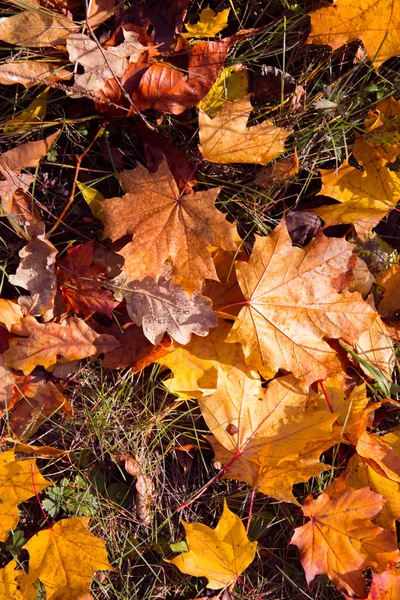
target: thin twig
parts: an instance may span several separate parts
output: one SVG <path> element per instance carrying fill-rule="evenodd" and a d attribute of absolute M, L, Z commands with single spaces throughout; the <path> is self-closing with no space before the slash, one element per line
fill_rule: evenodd
<path fill-rule="evenodd" d="M 88 146 L 82 154 L 77 157 L 77 159 L 74 177 L 71 193 L 69 198 L 61 213 L 56 222 L 46 235 L 48 237 L 53 234 L 60 224 L 72 204 L 74 200 L 77 182 L 78 177 L 82 160 L 87 154 L 90 150 L 95 142 L 101 134 L 107 121 L 104 121 L 99 128 L 96 134 Z"/>

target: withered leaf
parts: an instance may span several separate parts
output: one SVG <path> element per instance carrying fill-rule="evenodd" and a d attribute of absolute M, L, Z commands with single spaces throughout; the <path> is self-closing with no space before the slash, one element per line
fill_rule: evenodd
<path fill-rule="evenodd" d="M 20 83 L 28 88 L 43 82 L 45 80 L 51 82 L 68 79 L 72 78 L 72 72 L 69 71 L 54 63 L 41 61 L 17 61 L 0 65 L 0 83 L 4 85 L 11 85 L 16 83 Z"/>
<path fill-rule="evenodd" d="M 217 327 L 218 319 L 212 310 L 211 301 L 196 291 L 192 297 L 179 286 L 172 284 L 168 277 L 159 277 L 158 286 L 152 277 L 146 277 L 141 281 L 132 281 L 128 283 L 124 291 L 124 296 L 129 314 L 135 324 L 142 327 L 145 335 L 153 344 L 159 343 L 166 332 L 174 339 L 181 344 L 188 344 L 193 333 L 200 336 L 207 336 L 210 327 Z"/>
<path fill-rule="evenodd" d="M 164 160 L 155 174 L 150 173 L 141 165 L 132 171 L 124 171 L 121 175 L 121 182 L 127 193 L 121 198 L 113 198 L 104 201 L 105 220 L 104 237 L 109 237 L 114 241 L 128 234 L 133 234 L 133 240 L 118 252 L 126 259 L 123 268 L 128 281 L 143 279 L 148 276 L 158 279 L 161 274 L 166 261 L 170 260 L 173 266 L 173 283 L 179 285 L 190 293 L 201 289 L 204 278 L 218 279 L 208 246 L 214 246 L 235 251 L 236 246 L 232 238 L 232 227 L 215 207 L 214 202 L 219 193 L 220 188 L 184 195 L 180 194 L 174 178 Z"/>
<path fill-rule="evenodd" d="M 10 283 L 23 288 L 30 292 L 31 296 L 20 296 L 19 303 L 24 306 L 28 313 L 35 316 L 39 316 L 47 314 L 51 317 L 54 305 L 54 300 L 56 292 L 56 282 L 55 265 L 57 250 L 50 241 L 46 238 L 44 233 L 33 236 L 27 245 L 20 250 L 19 255 L 21 259 L 15 274 L 9 276 Z"/>
<path fill-rule="evenodd" d="M 15 337 L 10 340 L 9 349 L 3 354 L 7 365 L 15 369 L 22 370 L 27 376 L 36 366 L 41 365 L 48 369 L 57 363 L 62 364 L 94 355 L 105 350 L 105 345 L 117 346 L 118 342 L 111 336 L 104 334 L 99 336 L 83 321 L 76 317 L 70 318 L 66 325 L 54 323 L 38 323 L 34 317 L 30 316 L 22 320 L 22 326 L 18 329 L 14 326 L 13 331 L 25 337 Z"/>
<path fill-rule="evenodd" d="M 0 39 L 10 44 L 32 47 L 39 47 L 65 44 L 67 36 L 73 32 L 78 30 L 78 26 L 69 19 L 60 13 L 56 12 L 33 10 L 27 10 L 8 17 L 1 18 L 0 23 Z"/>

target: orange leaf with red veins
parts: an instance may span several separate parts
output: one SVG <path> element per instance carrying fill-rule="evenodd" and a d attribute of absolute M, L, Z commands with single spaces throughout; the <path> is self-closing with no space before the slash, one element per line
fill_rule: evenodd
<path fill-rule="evenodd" d="M 372 572 L 372 581 L 367 600 L 400 600 L 400 571 L 392 564 L 389 569 L 379 574 Z"/>
<path fill-rule="evenodd" d="M 67 310 L 76 312 L 85 316 L 89 316 L 94 312 L 110 317 L 113 310 L 117 307 L 119 303 L 113 300 L 113 294 L 108 290 L 102 289 L 104 272 L 102 268 L 94 264 L 94 239 L 84 244 L 71 247 L 63 257 L 57 261 L 57 274 L 58 284 Z"/>
<path fill-rule="evenodd" d="M 400 265 L 393 265 L 391 268 L 379 274 L 376 279 L 377 283 L 385 288 L 382 300 L 381 301 L 378 306 L 378 310 L 381 315 L 387 316 L 399 309 L 400 309 L 400 298 L 399 294 L 400 284 Z"/>
<path fill-rule="evenodd" d="M 27 317 L 22 321 L 22 326 L 18 329 L 14 326 L 13 331 L 27 337 L 15 337 L 10 340 L 9 349 L 5 351 L 4 356 L 7 365 L 15 369 L 22 370 L 26 376 L 32 372 L 35 367 L 40 365 L 48 369 L 57 364 L 62 364 L 88 357 L 119 345 L 113 336 L 96 334 L 86 323 L 77 317 L 73 317 L 64 325 L 53 323 L 38 323 L 34 317 Z"/>
<path fill-rule="evenodd" d="M 385 529 L 396 531 L 396 520 L 400 518 L 400 483 L 389 478 L 379 469 L 374 461 L 363 458 L 356 454 L 350 458 L 345 474 L 346 478 L 346 487 L 351 488 L 356 490 L 365 487 L 369 487 L 372 491 L 381 495 L 385 500 L 382 510 L 374 520 L 375 524 Z"/>
<path fill-rule="evenodd" d="M 305 248 L 293 247 L 284 221 L 268 237 L 257 237 L 249 263 L 237 263 L 236 267 L 239 284 L 246 299 L 227 341 L 238 342 L 242 344 L 247 363 L 261 372 L 267 378 L 271 378 L 280 368 L 291 372 L 306 385 L 341 370 L 337 355 L 326 342 L 326 338 L 357 340 L 363 331 L 370 328 L 378 314 L 363 300 L 358 292 L 336 292 L 342 284 L 342 273 L 351 271 L 353 246 L 342 239 L 327 238 L 322 234 L 317 235 Z"/>
<path fill-rule="evenodd" d="M 346 44 L 356 40 L 362 40 L 367 54 L 374 66 L 377 71 L 381 64 L 390 58 L 400 53 L 400 40 L 399 33 L 400 23 L 399 19 L 400 5 L 398 0 L 366 0 L 362 2 L 352 2 L 352 0 L 336 0 L 334 4 L 320 9 L 311 14 L 311 31 L 306 43 L 329 45 L 335 50 Z"/>
<path fill-rule="evenodd" d="M 368 143 L 364 137 L 356 137 L 353 154 L 363 168 L 362 171 L 350 165 L 345 160 L 339 169 L 320 169 L 322 176 L 322 188 L 318 195 L 330 196 L 341 203 L 313 209 L 314 213 L 324 220 L 326 227 L 338 223 L 354 224 L 357 233 L 363 236 L 382 220 L 391 210 L 395 209 L 400 197 L 400 174 L 387 169 L 387 161 L 380 155 L 379 151 Z"/>
<path fill-rule="evenodd" d="M 227 468 L 223 478 L 244 481 L 257 490 L 280 501 L 297 503 L 292 492 L 292 486 L 296 483 L 307 481 L 310 477 L 318 475 L 329 466 L 318 461 L 321 453 L 333 445 L 338 438 L 331 430 L 337 416 L 326 410 L 313 411 L 305 407 L 308 395 L 302 391 L 295 378 L 291 375 L 273 380 L 266 389 L 262 389 L 260 378 L 254 373 L 250 378 L 243 363 L 226 372 L 219 366 L 217 389 L 215 393 L 198 399 L 202 414 L 212 434 L 209 440 L 215 452 L 215 459 Z"/>
<path fill-rule="evenodd" d="M 367 487 L 357 490 L 346 489 L 343 479 L 339 479 L 326 488 L 322 494 L 315 499 L 310 495 L 306 498 L 302 509 L 304 516 L 311 519 L 305 525 L 296 528 L 290 543 L 299 547 L 301 561 L 309 585 L 318 574 L 327 574 L 338 589 L 352 596 L 366 597 L 365 582 L 362 573 L 368 567 L 381 571 L 387 568 L 389 564 L 398 562 L 400 557 L 395 533 L 376 526 L 372 521 L 379 513 L 384 503 L 384 497 L 373 492 Z"/>
<path fill-rule="evenodd" d="M 8 277 L 11 284 L 23 288 L 30 292 L 31 296 L 20 296 L 19 303 L 26 308 L 26 312 L 32 315 L 37 316 L 45 315 L 51 317 L 53 316 L 54 300 L 57 291 L 56 286 L 55 264 L 56 260 L 57 250 L 53 245 L 45 236 L 44 232 L 38 235 L 33 235 L 28 244 L 20 250 L 19 255 L 21 259 L 15 274 Z"/>
<path fill-rule="evenodd" d="M 141 280 L 149 275 L 157 281 L 162 273 L 166 261 L 170 260 L 173 266 L 173 274 L 172 281 L 190 293 L 201 289 L 204 278 L 218 279 L 208 247 L 215 246 L 234 251 L 236 246 L 232 238 L 233 227 L 227 222 L 223 214 L 215 208 L 214 203 L 220 188 L 184 195 L 180 194 L 174 178 L 164 160 L 154 175 L 141 166 L 132 171 L 126 171 L 121 174 L 121 182 L 127 193 L 121 198 L 114 198 L 103 201 L 105 216 L 104 238 L 109 237 L 114 241 L 128 234 L 133 234 L 133 239 L 118 252 L 126 259 L 122 270 L 126 273 L 128 281 Z"/>

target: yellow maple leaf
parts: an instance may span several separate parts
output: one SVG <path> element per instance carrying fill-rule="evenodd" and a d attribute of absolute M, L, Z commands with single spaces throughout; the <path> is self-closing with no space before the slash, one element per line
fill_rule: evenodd
<path fill-rule="evenodd" d="M 224 507 L 222 515 L 217 527 L 213 529 L 202 524 L 190 524 L 182 521 L 186 534 L 186 540 L 189 550 L 168 561 L 176 566 L 184 573 L 199 577 L 203 576 L 208 578 L 207 588 L 218 589 L 232 585 L 241 573 L 249 566 L 255 557 L 257 542 L 250 542 L 246 534 L 242 520 L 229 509 L 224 499 Z"/>
<path fill-rule="evenodd" d="M 215 117 L 223 106 L 226 100 L 232 102 L 244 98 L 249 92 L 249 83 L 247 70 L 233 67 L 225 67 L 218 77 L 210 90 L 204 98 L 196 105 L 211 118 Z"/>
<path fill-rule="evenodd" d="M 187 33 L 182 33 L 183 37 L 205 38 L 214 36 L 224 29 L 227 25 L 230 11 L 230 7 L 217 13 L 208 6 L 201 11 L 199 20 L 196 24 L 192 25 L 188 23 L 186 26 Z"/>
<path fill-rule="evenodd" d="M 25 582 L 27 576 L 23 570 L 17 571 L 17 563 L 15 560 L 11 560 L 4 568 L 0 569 L 0 596 L 1 600 L 34 600 L 36 596 L 35 590 L 31 588 L 28 592 L 23 594 L 21 590 L 22 585 L 21 584 Z"/>
<path fill-rule="evenodd" d="M 356 138 L 353 154 L 363 168 L 360 170 L 351 166 L 346 160 L 338 170 L 329 170 L 321 169 L 322 179 L 322 188 L 319 194 L 331 197 L 340 202 L 340 204 L 320 207 L 312 211 L 322 218 L 327 226 L 339 223 L 353 223 L 358 234 L 365 235 L 396 206 L 400 198 L 400 175 L 389 170 L 386 165 L 388 160 L 383 159 L 379 151 L 368 143 L 364 138 L 360 136 Z"/>
<path fill-rule="evenodd" d="M 5 541 L 10 530 L 15 528 L 19 520 L 18 509 L 18 504 L 36 495 L 36 494 L 52 484 L 53 483 L 43 478 L 36 466 L 36 460 L 32 459 L 20 461 L 16 461 L 14 450 L 8 450 L 0 454 L 0 541 Z"/>
<path fill-rule="evenodd" d="M 224 474 L 224 478 L 244 481 L 260 492 L 282 501 L 297 503 L 292 493 L 292 488 L 295 483 L 307 481 L 310 477 L 320 475 L 321 471 L 330 467 L 318 461 L 321 453 L 335 443 L 339 436 L 331 430 L 337 417 L 328 410 L 304 410 L 308 395 L 303 392 L 295 378 L 291 375 L 273 380 L 266 389 L 262 389 L 259 376 L 248 377 L 243 363 L 226 372 L 219 368 L 217 391 L 212 395 L 198 399 L 202 414 L 212 434 L 209 440 L 215 452 L 215 460 L 230 468 Z"/>
<path fill-rule="evenodd" d="M 377 71 L 382 63 L 400 52 L 400 42 L 399 33 L 400 21 L 399 17 L 400 9 L 399 0 L 365 0 L 361 1 L 347 0 L 336 0 L 333 5 L 319 9 L 311 14 L 311 30 L 307 43 L 330 45 L 335 50 L 355 40 L 362 40 L 368 56 Z"/>
<path fill-rule="evenodd" d="M 31 538 L 23 548 L 29 552 L 29 574 L 26 587 L 30 587 L 33 581 L 37 579 L 45 586 L 47 600 L 75 600 L 82 594 L 89 592 L 90 584 L 94 573 L 99 570 L 114 570 L 109 564 L 104 541 L 91 534 L 88 530 L 89 518 L 81 518 L 75 517 L 59 521 L 53 525 L 51 529 L 42 530 Z"/>
<path fill-rule="evenodd" d="M 203 110 L 199 109 L 199 128 L 200 150 L 204 159 L 213 162 L 223 164 L 235 163 L 266 164 L 284 151 L 284 144 L 290 132 L 273 124 L 270 120 L 266 120 L 261 123 L 247 128 L 247 124 L 252 108 L 249 94 L 247 96 L 234 102 L 226 102 L 215 118 L 211 119 Z"/>
<path fill-rule="evenodd" d="M 379 102 L 376 106 L 374 111 L 370 111 L 364 121 L 364 125 L 366 129 L 364 137 L 368 143 L 376 148 L 384 159 L 390 162 L 394 161 L 400 152 L 400 101 L 395 100 L 392 96 Z"/>

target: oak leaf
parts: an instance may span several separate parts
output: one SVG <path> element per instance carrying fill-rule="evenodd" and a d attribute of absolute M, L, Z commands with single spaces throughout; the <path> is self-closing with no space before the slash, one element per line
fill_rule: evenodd
<path fill-rule="evenodd" d="M 312 476 L 317 476 L 329 466 L 319 462 L 319 455 L 339 439 L 331 430 L 337 416 L 325 410 L 306 410 L 307 396 L 292 375 L 273 380 L 264 391 L 261 387 L 261 379 L 254 374 L 249 378 L 244 363 L 226 372 L 219 368 L 217 390 L 214 394 L 198 399 L 202 414 L 212 434 L 209 440 L 215 452 L 215 460 L 225 466 L 224 478 L 235 479 L 246 482 L 258 491 L 282 501 L 297 503 L 292 492 L 292 486 L 296 483 L 306 481 Z"/>
<path fill-rule="evenodd" d="M 305 571 L 308 584 L 319 574 L 327 574 L 338 589 L 352 596 L 366 597 L 366 589 L 362 571 L 369 567 L 382 571 L 391 563 L 397 562 L 400 557 L 394 532 L 385 530 L 370 521 L 377 516 L 383 506 L 384 500 L 381 495 L 373 492 L 367 487 L 357 490 L 346 489 L 342 478 L 325 488 L 323 493 L 314 500 L 311 495 L 306 498 L 302 508 L 304 516 L 311 518 L 306 524 L 296 529 L 290 543 L 299 547 L 301 563 Z"/>
<path fill-rule="evenodd" d="M 388 478 L 383 472 L 379 472 L 373 462 L 360 456 L 355 453 L 350 459 L 345 472 L 346 476 L 346 486 L 356 490 L 365 487 L 369 487 L 372 491 L 381 495 L 385 500 L 382 510 L 374 520 L 375 524 L 385 529 L 392 531 L 396 531 L 396 525 L 395 521 L 400 518 L 400 483 Z"/>
<path fill-rule="evenodd" d="M 212 119 L 200 109 L 199 114 L 199 127 L 200 151 L 204 159 L 212 162 L 225 164 L 234 163 L 246 163 L 265 164 L 284 152 L 284 144 L 290 132 L 274 125 L 271 121 L 266 120 L 261 123 L 248 128 L 247 124 L 252 108 L 249 95 L 234 102 L 225 102 L 220 112 Z"/>
<path fill-rule="evenodd" d="M 72 78 L 73 73 L 54 63 L 41 61 L 15 61 L 13 62 L 0 65 L 0 83 L 3 85 L 13 85 L 19 82 L 28 89 L 33 86 L 46 81 L 53 82 Z"/>
<path fill-rule="evenodd" d="M 7 43 L 21 46 L 36 47 L 52 46 L 65 44 L 67 36 L 78 30 L 78 26 L 69 19 L 60 13 L 47 11 L 33 10 L 27 10 L 8 17 L 4 17 L 0 19 L 0 39 Z"/>
<path fill-rule="evenodd" d="M 383 62 L 400 53 L 399 24 L 399 5 L 397 0 L 369 0 L 355 3 L 350 0 L 336 0 L 332 6 L 324 7 L 311 14 L 311 31 L 307 43 L 330 45 L 335 50 L 355 40 L 362 40 L 368 56 L 377 71 Z"/>
<path fill-rule="evenodd" d="M 387 160 L 382 157 L 377 149 L 370 145 L 363 137 L 359 136 L 355 142 L 353 155 L 362 167 L 362 171 L 352 166 L 345 160 L 339 169 L 325 170 L 321 168 L 322 180 L 322 187 L 320 194 L 331 197 L 341 203 L 313 209 L 313 212 L 323 219 L 326 226 L 341 223 L 354 224 L 356 231 L 359 235 L 365 235 L 396 206 L 400 198 L 400 175 L 386 168 Z"/>
<path fill-rule="evenodd" d="M 400 285 L 400 265 L 393 265 L 392 267 L 378 274 L 376 281 L 378 284 L 384 287 L 384 292 L 383 297 L 378 306 L 379 313 L 384 316 L 387 316 L 400 309 L 400 300 L 398 292 Z"/>
<path fill-rule="evenodd" d="M 218 589 L 234 584 L 243 571 L 249 566 L 254 559 L 258 542 L 250 542 L 246 534 L 244 525 L 240 518 L 231 512 L 224 500 L 224 508 L 220 521 L 215 529 L 201 524 L 190 524 L 182 521 L 186 534 L 186 542 L 190 550 L 168 561 L 178 567 L 181 572 L 199 577 L 203 576 L 208 579 L 207 588 Z"/>
<path fill-rule="evenodd" d="M 57 289 L 56 282 L 55 266 L 57 250 L 50 241 L 46 238 L 44 233 L 32 236 L 28 244 L 21 249 L 19 253 L 20 261 L 16 273 L 8 277 L 11 284 L 22 288 L 30 292 L 30 297 L 22 295 L 19 299 L 19 303 L 25 308 L 27 313 L 36 316 L 46 315 L 52 317 L 53 315 L 54 301 Z"/>
<path fill-rule="evenodd" d="M 0 324 L 10 331 L 12 326 L 13 325 L 21 322 L 23 315 L 20 305 L 13 301 L 0 298 Z"/>
<path fill-rule="evenodd" d="M 391 565 L 386 571 L 378 574 L 372 571 L 372 581 L 367 600 L 399 600 L 400 596 L 400 574 L 399 570 L 395 565 Z"/>
<path fill-rule="evenodd" d="M 201 289 L 204 278 L 217 279 L 215 269 L 208 247 L 215 246 L 234 251 L 236 246 L 232 239 L 232 227 L 215 207 L 214 202 L 221 188 L 216 188 L 191 194 L 181 195 L 166 162 L 163 160 L 156 174 L 151 174 L 141 165 L 132 171 L 126 171 L 121 174 L 121 182 L 126 191 L 124 197 L 105 200 L 103 206 L 105 213 L 104 238 L 110 237 L 114 241 L 128 234 L 133 234 L 133 240 L 122 248 L 119 253 L 125 258 L 124 271 L 129 281 L 150 276 L 157 280 L 162 273 L 165 262 L 169 259 L 173 266 L 173 283 L 177 284 L 190 293 Z"/>
<path fill-rule="evenodd" d="M 0 485 L 1 489 L 0 500 L 0 541 L 6 541 L 10 530 L 15 528 L 19 520 L 18 505 L 28 499 L 34 496 L 53 483 L 43 478 L 36 466 L 36 460 L 32 459 L 20 461 L 16 461 L 14 450 L 8 450 L 0 454 Z"/>
<path fill-rule="evenodd" d="M 43 584 L 46 590 L 46 596 L 48 600 L 76 600 L 80 594 L 89 592 L 90 584 L 94 573 L 99 570 L 114 570 L 109 564 L 105 547 L 105 542 L 89 532 L 88 528 L 89 518 L 82 518 L 75 517 L 58 521 L 49 529 L 43 530 L 33 536 L 23 547 L 29 554 L 29 574 L 27 584 L 28 588 L 37 578 Z"/>
<path fill-rule="evenodd" d="M 230 7 L 217 13 L 208 6 L 201 11 L 199 20 L 195 25 L 186 23 L 186 31 L 188 32 L 183 34 L 184 37 L 188 37 L 201 38 L 214 36 L 224 29 L 227 25 L 230 11 Z"/>
<path fill-rule="evenodd" d="M 65 255 L 57 261 L 57 275 L 58 285 L 66 307 L 68 311 L 74 311 L 85 316 L 89 316 L 94 312 L 110 317 L 113 310 L 117 307 L 119 303 L 113 300 L 112 293 L 108 290 L 102 288 L 104 277 L 104 273 L 103 268 L 94 264 L 94 256 L 95 244 L 93 240 L 83 244 L 70 247 Z"/>
<path fill-rule="evenodd" d="M 188 345 L 174 344 L 172 350 L 163 357 L 157 360 L 158 363 L 171 369 L 174 376 L 163 382 L 169 391 L 184 399 L 198 398 L 216 391 L 218 376 L 218 367 L 224 371 L 230 370 L 235 365 L 243 362 L 243 354 L 239 344 L 226 343 L 225 340 L 231 328 L 231 324 L 220 320 L 217 327 L 212 329 L 206 337 L 193 336 Z"/>
<path fill-rule="evenodd" d="M 341 369 L 336 354 L 324 339 L 331 338 L 358 339 L 362 332 L 369 328 L 377 317 L 377 313 L 363 300 L 358 292 L 335 291 L 341 289 L 343 271 L 351 274 L 353 262 L 352 257 L 353 246 L 342 239 L 327 238 L 321 233 L 304 248 L 293 247 L 284 221 L 269 236 L 257 238 L 249 263 L 237 263 L 236 267 L 239 284 L 246 299 L 227 341 L 242 343 L 247 363 L 261 371 L 269 379 L 281 368 L 291 372 L 307 385 Z"/>
<path fill-rule="evenodd" d="M 117 46 L 101 50 L 96 42 L 84 34 L 80 33 L 74 33 L 69 35 L 66 42 L 70 60 L 74 63 L 78 63 L 84 67 L 84 73 L 75 75 L 75 79 L 74 88 L 81 88 L 87 92 L 94 92 L 104 87 L 106 81 L 115 76 L 119 78 L 123 75 L 128 68 L 129 64 L 137 62 L 141 53 L 147 48 L 138 42 L 138 34 L 134 32 L 126 32 L 123 29 L 124 33 L 125 41 Z"/>
<path fill-rule="evenodd" d="M 14 326 L 14 331 L 25 337 L 15 337 L 10 340 L 9 349 L 5 351 L 4 356 L 7 365 L 15 369 L 22 370 L 26 376 L 32 372 L 35 367 L 40 365 L 48 369 L 57 364 L 62 364 L 92 356 L 107 349 L 118 346 L 118 342 L 111 336 L 104 334 L 99 336 L 83 321 L 76 317 L 71 317 L 65 325 L 54 323 L 38 323 L 34 317 L 29 316 L 22 320 L 22 326 L 18 329 Z"/>
<path fill-rule="evenodd" d="M 130 282 L 126 285 L 123 295 L 126 301 L 127 311 L 132 320 L 136 325 L 141 326 L 146 337 L 154 344 L 160 343 L 165 333 L 169 334 L 173 339 L 182 344 L 188 344 L 193 333 L 199 336 L 207 336 L 209 328 L 217 326 L 218 320 L 212 309 L 211 303 L 208 298 L 201 296 L 199 292 L 195 292 L 192 297 L 179 286 L 172 284 L 169 277 L 159 277 L 157 285 L 152 277 L 145 277 L 142 281 L 136 280 Z"/>

